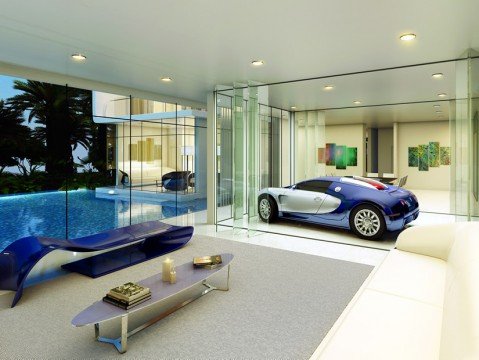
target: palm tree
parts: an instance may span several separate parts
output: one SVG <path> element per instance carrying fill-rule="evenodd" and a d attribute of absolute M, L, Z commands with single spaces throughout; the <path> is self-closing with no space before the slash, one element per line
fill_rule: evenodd
<path fill-rule="evenodd" d="M 7 100 L 9 104 L 18 111 L 29 110 L 28 123 L 33 121 L 37 125 L 34 131 L 34 136 L 46 144 L 45 169 L 53 179 L 62 179 L 66 176 L 72 175 L 75 171 L 72 153 L 79 144 L 86 149 L 90 148 L 92 119 L 91 112 L 92 101 L 91 91 L 83 90 L 30 80 L 25 81 L 15 80 L 13 88 L 22 92 Z"/>
<path fill-rule="evenodd" d="M 19 165 L 18 164 L 17 158 L 25 158 L 25 145 L 28 141 L 31 131 L 29 127 L 23 125 L 24 119 L 22 110 L 6 106 L 3 100 L 0 100 L 0 169 L 0 175 L 6 167 L 15 166 Z"/>

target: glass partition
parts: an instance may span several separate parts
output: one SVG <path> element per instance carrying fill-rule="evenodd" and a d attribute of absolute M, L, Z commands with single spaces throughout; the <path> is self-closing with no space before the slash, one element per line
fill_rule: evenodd
<path fill-rule="evenodd" d="M 225 164 L 230 160 L 233 164 L 231 175 L 235 207 L 228 210 L 225 202 L 218 201 L 218 224 L 310 238 L 387 249 L 393 248 L 400 229 L 386 231 L 379 241 L 362 240 L 349 231 L 348 212 L 336 222 L 321 206 L 312 215 L 298 208 L 296 212 L 284 211 L 283 203 L 290 195 L 280 188 L 321 177 L 340 180 L 358 176 L 370 177 L 387 183 L 391 190 L 400 185 L 418 198 L 420 211 L 417 219 L 405 218 L 402 225 L 412 226 L 472 219 L 479 213 L 478 190 L 476 135 L 477 95 L 477 58 L 464 59 L 346 75 L 265 85 L 250 82 L 250 86 L 237 84 L 230 89 L 217 91 L 217 136 L 222 155 L 218 157 L 218 177 L 225 172 Z M 279 220 L 272 222 L 244 221 L 256 217 L 258 196 L 265 191 L 273 191 L 276 203 Z M 249 104 L 252 89 L 258 90 L 258 107 L 253 113 Z M 254 185 L 254 179 L 243 175 L 245 171 L 253 173 L 258 166 L 258 183 Z M 226 192 L 222 180 L 218 181 L 218 200 Z M 258 165 L 248 154 L 250 149 L 259 152 Z M 233 134 L 230 142 L 226 144 L 225 137 L 229 130 Z M 255 115 L 259 121 L 258 132 L 251 131 L 255 126 Z M 383 216 L 387 216 L 388 209 L 383 209 Z M 244 108 L 250 109 L 245 117 Z M 241 148 L 246 143 L 248 150 Z M 232 218 L 239 222 L 227 221 Z"/>
<path fill-rule="evenodd" d="M 4 235 L 0 243 L 0 250 L 21 237 L 34 235 L 67 239 L 80 237 L 123 226 L 151 220 L 159 220 L 206 209 L 206 111 L 176 104 L 171 104 L 41 82 L 4 76 L 0 76 L 0 194 L 0 229 Z"/>

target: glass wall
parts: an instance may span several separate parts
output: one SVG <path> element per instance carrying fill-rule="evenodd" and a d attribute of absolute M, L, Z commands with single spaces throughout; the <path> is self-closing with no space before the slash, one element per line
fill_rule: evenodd
<path fill-rule="evenodd" d="M 165 103 L 17 78 L 0 76 L 0 210 L 1 250 L 17 239 L 31 235 L 64 238 L 76 238 L 127 225 L 152 220 L 159 220 L 206 209 L 206 111 L 173 104 Z"/>
<path fill-rule="evenodd" d="M 261 222 L 256 215 L 258 197 L 269 187 L 284 200 L 288 198 L 284 187 L 303 181 L 326 176 L 341 178 L 360 176 L 375 178 L 394 187 L 400 183 L 419 199 L 419 215 L 416 220 L 404 219 L 408 226 L 459 221 L 475 218 L 479 213 L 477 170 L 479 156 L 476 126 L 479 88 L 479 60 L 469 53 L 459 60 L 390 69 L 265 85 L 251 82 L 247 85 L 237 84 L 230 89 L 217 91 L 217 145 L 222 148 L 218 160 L 218 225 L 297 236 L 385 249 L 393 248 L 400 230 L 386 231 L 379 241 L 362 240 L 349 231 L 348 212 L 336 223 L 325 215 L 318 216 L 328 221 L 318 221 L 313 217 L 322 213 L 319 209 L 313 216 L 300 211 L 294 214 L 282 211 L 283 205 L 276 198 L 277 213 L 281 218 L 273 222 Z M 247 155 L 249 149 L 258 149 L 258 184 L 248 175 L 255 172 L 255 165 Z M 224 184 L 225 165 L 231 162 L 233 169 L 229 173 L 231 193 Z M 257 113 L 251 113 L 251 93 L 259 93 Z M 253 114 L 259 118 L 258 139 L 251 130 L 255 125 Z M 228 207 L 234 200 L 221 201 L 225 192 L 239 203 L 234 207 Z M 247 149 L 240 147 L 246 143 Z"/>

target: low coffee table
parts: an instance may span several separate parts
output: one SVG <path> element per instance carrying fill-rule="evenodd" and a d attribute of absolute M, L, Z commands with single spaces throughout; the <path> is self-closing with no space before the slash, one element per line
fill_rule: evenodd
<path fill-rule="evenodd" d="M 109 343 L 115 346 L 120 353 L 127 352 L 127 338 L 146 328 L 182 307 L 213 290 L 218 290 L 225 291 L 229 290 L 230 263 L 233 259 L 233 254 L 221 254 L 223 262 L 219 267 L 211 270 L 200 268 L 194 268 L 192 261 L 176 267 L 177 281 L 174 285 L 163 281 L 161 273 L 152 276 L 138 282 L 139 285 L 150 288 L 152 297 L 150 299 L 128 310 L 123 309 L 114 305 L 101 301 L 96 302 L 78 314 L 71 322 L 73 326 L 78 327 L 88 325 L 94 325 L 95 333 L 95 338 L 97 341 Z M 157 304 L 173 296 L 198 284 L 202 284 L 207 288 L 195 296 L 176 305 L 172 308 L 134 329 L 128 332 L 128 315 L 146 308 L 152 305 Z M 100 323 L 111 320 L 121 317 L 121 336 L 116 339 L 105 338 L 100 336 Z M 216 287 L 207 283 L 208 278 L 227 267 L 226 287 L 222 288 Z"/>

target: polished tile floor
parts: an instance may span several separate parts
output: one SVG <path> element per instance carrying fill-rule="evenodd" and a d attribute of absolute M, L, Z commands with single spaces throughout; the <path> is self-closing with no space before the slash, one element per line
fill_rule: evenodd
<path fill-rule="evenodd" d="M 394 248 L 398 233 L 388 234 L 380 241 L 370 241 L 360 239 L 348 231 L 328 228 L 314 225 L 300 224 L 287 221 L 282 221 L 272 224 L 267 224 L 260 222 L 253 224 L 254 232 L 240 229 L 232 229 L 232 220 L 222 221 L 223 226 L 206 225 L 206 212 L 202 211 L 169 219 L 165 222 L 180 225 L 194 225 L 196 233 L 259 245 L 338 259 L 372 265 L 378 265 L 386 255 L 388 250 Z M 456 221 L 456 217 L 449 214 L 450 208 L 450 193 L 446 191 L 412 190 L 418 198 L 420 204 L 421 212 L 417 220 L 409 224 L 412 226 L 452 222 Z"/>

